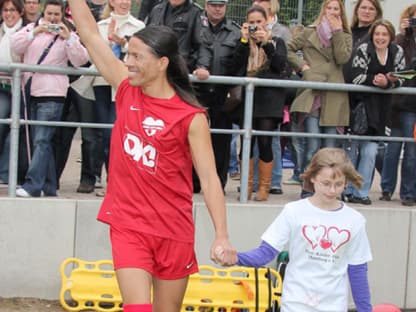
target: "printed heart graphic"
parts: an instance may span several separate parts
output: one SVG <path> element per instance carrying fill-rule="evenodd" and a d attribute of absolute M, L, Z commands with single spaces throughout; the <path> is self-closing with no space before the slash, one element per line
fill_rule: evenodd
<path fill-rule="evenodd" d="M 312 248 L 313 249 L 314 249 L 320 244 L 321 240 L 325 237 L 326 231 L 326 230 L 325 226 L 321 225 L 320 226 L 304 225 L 302 228 L 302 233 L 306 240 L 311 244 Z"/>
<path fill-rule="evenodd" d="M 332 242 L 329 240 L 325 239 L 321 239 L 320 244 L 321 248 L 326 249 L 330 248 L 332 246 Z"/>
<path fill-rule="evenodd" d="M 336 228 L 338 227 L 333 226 L 328 228 L 327 235 L 328 240 L 332 242 L 331 250 L 335 253 L 341 246 L 346 244 L 350 239 L 351 234 L 349 230 L 341 229 Z"/>
<path fill-rule="evenodd" d="M 156 120 L 151 117 L 146 117 L 142 123 L 143 128 L 148 136 L 153 136 L 158 131 L 159 131 L 163 130 L 165 126 L 163 121 L 159 119 L 157 120 Z"/>

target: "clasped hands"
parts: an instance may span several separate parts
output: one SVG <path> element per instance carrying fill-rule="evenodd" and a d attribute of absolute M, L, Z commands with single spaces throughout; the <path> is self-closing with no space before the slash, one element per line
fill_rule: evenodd
<path fill-rule="evenodd" d="M 231 266 L 236 264 L 238 260 L 237 256 L 237 252 L 231 245 L 228 241 L 215 241 L 211 247 L 210 252 L 210 257 L 213 262 L 222 266 Z"/>

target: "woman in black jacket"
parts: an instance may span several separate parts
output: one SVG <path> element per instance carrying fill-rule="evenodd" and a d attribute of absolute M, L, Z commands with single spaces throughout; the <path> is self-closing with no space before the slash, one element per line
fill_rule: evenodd
<path fill-rule="evenodd" d="M 238 68 L 246 68 L 245 75 L 249 77 L 268 78 L 268 79 L 279 78 L 284 70 L 287 58 L 287 52 L 285 44 L 282 38 L 272 36 L 271 32 L 267 26 L 267 14 L 263 7 L 254 5 L 247 10 L 246 20 L 241 29 L 241 40 L 236 48 L 233 67 Z M 284 90 L 280 88 L 268 87 L 256 87 L 254 92 L 253 123 L 253 129 L 265 131 L 272 131 L 276 129 L 283 116 L 284 96 Z M 252 138 L 251 147 L 251 152 L 249 176 L 248 196 L 250 197 L 253 186 L 253 179 L 254 161 L 252 157 L 253 147 L 257 140 L 259 151 L 259 185 L 255 200 L 263 201 L 267 200 L 269 192 L 273 165 L 272 136 L 257 136 Z"/>

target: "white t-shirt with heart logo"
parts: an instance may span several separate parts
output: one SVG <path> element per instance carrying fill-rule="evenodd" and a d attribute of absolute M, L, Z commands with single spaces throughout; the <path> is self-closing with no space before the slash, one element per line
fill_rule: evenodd
<path fill-rule="evenodd" d="M 282 312 L 299 312 L 320 311 L 343 312 L 348 310 L 348 278 L 347 271 L 348 265 L 359 265 L 372 260 L 371 252 L 365 226 L 366 222 L 364 217 L 357 211 L 345 205 L 341 209 L 334 211 L 323 210 L 311 204 L 307 198 L 293 202 L 288 203 L 280 214 L 262 235 L 262 239 L 279 251 L 288 248 L 290 260 L 286 270 L 282 296 Z"/>

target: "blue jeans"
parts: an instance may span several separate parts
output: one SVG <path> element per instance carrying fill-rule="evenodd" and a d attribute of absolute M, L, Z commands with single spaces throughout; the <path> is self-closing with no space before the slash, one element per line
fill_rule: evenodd
<path fill-rule="evenodd" d="M 416 199 L 416 144 L 412 142 L 406 142 L 404 145 L 404 150 L 401 171 L 400 198 L 403 199 Z M 402 135 L 405 137 L 413 137 L 414 129 L 416 121 L 416 113 L 406 112 L 400 112 L 400 118 L 402 129 Z"/>
<path fill-rule="evenodd" d="M 398 168 L 402 146 L 402 142 L 388 142 L 387 145 L 384 156 L 381 178 L 381 188 L 383 192 L 387 192 L 393 194 L 397 183 L 397 178 Z M 402 135 L 401 129 L 397 128 L 391 128 L 391 137 L 401 137 Z"/>
<path fill-rule="evenodd" d="M 305 158 L 304 169 L 309 164 L 312 158 L 317 151 L 322 147 L 336 147 L 336 139 L 332 138 L 328 138 L 324 139 L 322 143 L 320 138 L 306 138 L 305 154 Z M 319 117 L 313 116 L 306 116 L 304 123 L 305 128 L 305 132 L 318 134 L 322 133 L 329 134 L 336 134 L 337 132 L 336 127 L 334 126 L 323 127 L 319 125 Z"/>
<path fill-rule="evenodd" d="M 293 174 L 292 179 L 299 181 L 301 180 L 300 175 L 304 172 L 305 156 L 305 148 L 306 142 L 305 138 L 301 137 L 290 137 L 290 145 L 291 150 L 292 160 L 294 164 Z M 291 121 L 291 132 L 303 132 L 304 130 L 303 126 L 295 121 Z"/>
<path fill-rule="evenodd" d="M 350 147 L 347 151 L 349 157 L 352 163 L 356 169 L 363 178 L 363 185 L 361 189 L 357 189 L 356 187 L 351 184 L 350 183 L 344 193 L 347 195 L 351 194 L 355 197 L 363 198 L 364 197 L 368 197 L 372 182 L 372 178 L 375 166 L 376 157 L 378 149 L 378 142 L 362 141 L 352 141 Z"/>
<path fill-rule="evenodd" d="M 29 194 L 36 197 L 40 196 L 42 191 L 49 196 L 56 196 L 56 190 L 57 186 L 55 166 L 52 145 L 52 139 L 55 131 L 55 127 L 47 126 L 34 126 L 30 129 L 32 130 L 33 149 L 32 158 L 26 175 L 24 184 L 22 186 Z M 35 103 L 32 102 L 30 106 L 30 119 L 41 121 L 57 121 L 61 120 L 62 111 L 63 107 L 63 103 L 61 103 L 50 101 Z"/>
<path fill-rule="evenodd" d="M 109 123 L 113 124 L 116 118 L 115 105 L 112 101 L 111 92 L 111 86 L 94 86 L 95 101 L 96 123 Z M 108 166 L 110 150 L 110 144 L 112 128 L 103 128 L 99 130 L 99 134 L 102 138 L 102 148 L 97 152 L 102 154 L 97 156 L 103 160 L 105 164 L 108 173 Z"/>
<path fill-rule="evenodd" d="M 1 91 L 0 92 L 0 119 L 5 119 L 10 118 L 11 110 L 11 94 L 7 92 Z M 6 138 L 10 130 L 10 125 L 8 124 L 0 124 L 0 153 L 3 151 Z"/>
<path fill-rule="evenodd" d="M 236 134 L 232 134 L 232 137 L 230 145 L 230 155 L 229 168 L 228 172 L 231 174 L 232 173 L 238 173 L 239 171 L 239 165 L 237 149 L 237 141 L 239 137 L 239 134 L 234 133 Z M 233 123 L 232 128 L 235 129 L 239 129 L 239 126 Z"/>
<path fill-rule="evenodd" d="M 281 188 L 282 174 L 283 174 L 282 167 L 281 148 L 280 141 L 280 137 L 274 136 L 272 140 L 273 161 L 274 161 L 273 165 L 272 174 L 271 188 Z M 258 185 L 258 167 L 259 153 L 257 144 L 255 144 L 253 152 L 254 162 L 253 188 L 256 192 Z"/>

